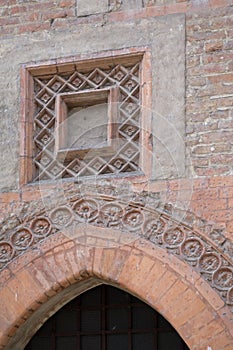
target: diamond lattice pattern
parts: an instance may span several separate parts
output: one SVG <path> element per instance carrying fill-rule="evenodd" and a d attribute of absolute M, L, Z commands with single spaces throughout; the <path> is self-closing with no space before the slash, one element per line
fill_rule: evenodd
<path fill-rule="evenodd" d="M 86 72 L 81 72 L 76 69 L 72 72 L 68 73 L 63 73 L 47 76 L 40 76 L 34 77 L 34 102 L 35 106 L 34 123 L 34 155 L 33 159 L 35 170 L 35 176 L 34 181 L 43 180 L 55 180 L 61 178 L 70 178 L 74 177 L 119 174 L 140 172 L 139 161 L 140 151 L 139 147 L 140 133 L 140 63 L 130 65 L 116 64 L 110 68 L 95 68 Z M 100 154 L 87 157 L 83 157 L 75 156 L 73 159 L 65 160 L 58 159 L 55 154 L 55 143 L 56 113 L 55 102 L 58 94 L 100 89 L 112 87 L 118 87 L 119 91 L 117 133 L 119 138 L 118 147 L 114 150 L 114 154 Z"/>

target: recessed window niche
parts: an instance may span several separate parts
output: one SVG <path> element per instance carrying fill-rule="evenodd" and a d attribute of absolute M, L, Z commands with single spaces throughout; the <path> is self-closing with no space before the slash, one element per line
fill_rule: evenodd
<path fill-rule="evenodd" d="M 90 155 L 93 158 L 93 154 L 100 155 L 114 152 L 112 148 L 114 140 L 118 138 L 117 128 L 118 116 L 118 88 L 108 88 L 96 90 L 88 90 L 80 92 L 59 94 L 56 101 L 56 113 L 57 117 L 55 143 L 56 147 L 57 157 L 67 162 L 68 161 L 77 157 L 81 159 L 88 156 L 88 152 L 92 151 Z"/>
<path fill-rule="evenodd" d="M 21 77 L 21 91 L 24 102 L 21 122 L 24 130 L 21 140 L 21 183 L 61 179 L 62 178 L 77 178 L 85 176 L 142 176 L 148 171 L 149 156 L 143 152 L 147 147 L 150 131 L 148 130 L 149 118 L 145 111 L 149 110 L 151 94 L 150 89 L 150 52 L 145 48 L 133 48 L 110 52 L 99 53 L 85 58 L 75 57 L 31 65 L 25 65 L 22 70 Z"/>

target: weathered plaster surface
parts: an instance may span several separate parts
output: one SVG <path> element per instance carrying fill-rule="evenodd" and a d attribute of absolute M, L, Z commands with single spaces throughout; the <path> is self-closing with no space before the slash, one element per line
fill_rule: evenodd
<path fill-rule="evenodd" d="M 73 25 L 61 30 L 48 31 L 6 37 L 1 40 L 0 54 L 1 58 L 0 70 L 1 120 L 0 159 L 1 163 L 0 174 L 0 190 L 6 190 L 18 188 L 19 160 L 19 138 L 20 132 L 19 128 L 20 106 L 20 68 L 23 63 L 60 58 L 79 54 L 83 55 L 108 50 L 113 50 L 125 48 L 146 46 L 150 47 L 152 54 L 152 102 L 153 124 L 153 147 L 154 157 L 152 175 L 153 179 L 177 177 L 184 175 L 184 147 L 183 143 L 184 129 L 184 88 L 185 36 L 184 15 L 175 14 L 153 19 L 143 19 L 139 21 L 131 21 L 119 23 L 105 23 L 104 21 L 100 24 Z"/>

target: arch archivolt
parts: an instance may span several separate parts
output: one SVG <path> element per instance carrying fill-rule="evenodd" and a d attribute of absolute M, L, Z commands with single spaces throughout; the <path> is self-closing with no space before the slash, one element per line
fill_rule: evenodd
<path fill-rule="evenodd" d="M 29 212 L 24 220 L 14 228 L 6 231 L 1 235 L 0 248 L 0 269 L 2 270 L 12 261 L 27 251 L 31 250 L 41 242 L 61 232 L 71 238 L 77 239 L 91 245 L 99 244 L 108 247 L 127 243 L 140 237 L 178 257 L 199 272 L 202 277 L 221 297 L 226 304 L 233 308 L 233 263 L 231 257 L 224 253 L 221 247 L 216 245 L 206 234 L 194 229 L 171 215 L 162 207 L 153 208 L 147 202 L 147 197 L 141 196 L 129 201 L 106 195 L 80 194 L 67 198 L 65 203 L 41 210 L 37 215 Z M 105 233 L 105 238 L 97 236 L 95 227 L 104 228 L 111 228 L 115 232 L 110 235 Z"/>
<path fill-rule="evenodd" d="M 2 301 L 6 298 L 17 304 L 17 309 L 12 309 L 7 319 L 0 319 L 2 326 L 2 343 L 7 350 L 21 337 L 22 344 L 32 336 L 38 326 L 56 310 L 56 304 L 60 306 L 79 293 L 99 283 L 109 283 L 136 295 L 156 309 L 168 319 L 192 349 L 205 349 L 212 344 L 212 350 L 231 349 L 233 345 L 231 324 L 233 301 L 233 269 L 231 259 L 208 236 L 193 228 L 167 211 L 165 207 L 158 204 L 154 208 L 148 196 L 139 195 L 129 200 L 112 195 L 83 193 L 73 194 L 57 204 L 44 207 L 42 203 L 38 203 L 37 212 L 29 209 L 15 226 L 10 228 L 6 219 L 0 243 L 0 258 L 1 276 L 7 276 L 0 292 Z M 23 291 L 28 288 L 28 299 Z M 22 336 L 26 326 L 29 330 Z M 0 309 L 4 307 L 0 302 Z M 21 261 L 25 262 L 17 265 Z"/>

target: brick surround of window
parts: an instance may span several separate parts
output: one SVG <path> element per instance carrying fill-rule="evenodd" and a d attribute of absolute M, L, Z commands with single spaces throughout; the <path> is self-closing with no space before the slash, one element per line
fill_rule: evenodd
<path fill-rule="evenodd" d="M 21 72 L 21 167 L 20 180 L 21 184 L 42 181 L 50 181 L 67 178 L 74 179 L 92 176 L 114 177 L 131 176 L 149 176 L 151 169 L 150 145 L 151 125 L 150 107 L 151 101 L 151 85 L 150 52 L 145 48 L 131 48 L 131 49 L 100 53 L 89 57 L 75 57 L 53 61 L 23 65 Z"/>

